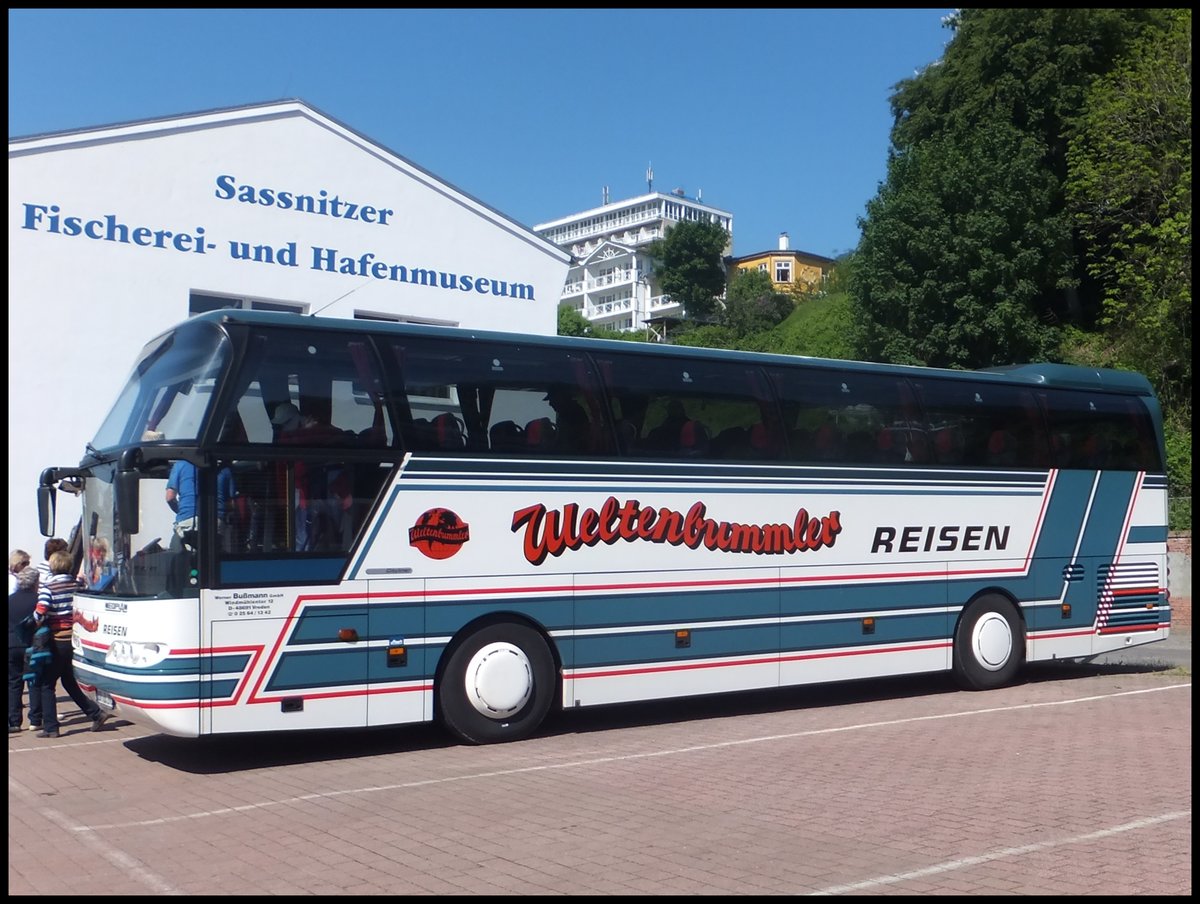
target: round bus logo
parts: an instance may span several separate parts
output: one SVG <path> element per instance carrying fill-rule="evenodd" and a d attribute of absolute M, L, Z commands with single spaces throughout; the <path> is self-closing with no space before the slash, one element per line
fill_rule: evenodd
<path fill-rule="evenodd" d="M 468 525 L 460 519 L 456 513 L 448 509 L 439 507 L 431 509 L 423 513 L 409 530 L 409 544 L 426 556 L 435 559 L 446 559 L 456 554 L 469 537 Z"/>

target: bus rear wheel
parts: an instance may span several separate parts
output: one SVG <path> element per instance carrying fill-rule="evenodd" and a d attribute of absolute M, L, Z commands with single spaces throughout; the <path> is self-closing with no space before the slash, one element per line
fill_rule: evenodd
<path fill-rule="evenodd" d="M 538 632 L 527 626 L 514 623 L 496 623 L 479 629 L 462 640 L 451 651 L 437 691 L 441 720 L 450 732 L 467 743 L 482 744 L 518 740 L 528 737 L 542 724 L 551 707 L 556 686 L 554 661 L 546 642 Z"/>
<path fill-rule="evenodd" d="M 1000 595 L 988 595 L 975 600 L 965 609 L 956 630 L 953 651 L 953 674 L 959 685 L 966 690 L 987 690 L 1007 685 L 1015 679 L 1023 663 L 1025 640 L 1021 619 L 1012 603 Z"/>

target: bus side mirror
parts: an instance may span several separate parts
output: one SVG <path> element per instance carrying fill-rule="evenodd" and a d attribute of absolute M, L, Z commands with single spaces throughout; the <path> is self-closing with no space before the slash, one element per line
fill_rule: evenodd
<path fill-rule="evenodd" d="M 116 473 L 116 499 L 118 516 L 122 530 L 127 534 L 132 535 L 138 533 L 140 528 L 140 481 L 141 475 L 139 471 L 131 471 L 121 470 Z"/>
<path fill-rule="evenodd" d="M 39 485 L 37 492 L 37 499 L 40 530 L 43 536 L 51 538 L 54 534 L 56 515 L 56 492 L 54 486 Z"/>

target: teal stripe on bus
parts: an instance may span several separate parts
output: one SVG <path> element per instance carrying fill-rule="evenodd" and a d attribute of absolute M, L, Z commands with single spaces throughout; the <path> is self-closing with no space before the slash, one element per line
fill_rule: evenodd
<path fill-rule="evenodd" d="M 1127 538 L 1127 543 L 1166 543 L 1169 535 L 1168 526 L 1164 524 L 1151 526 L 1131 526 Z"/>

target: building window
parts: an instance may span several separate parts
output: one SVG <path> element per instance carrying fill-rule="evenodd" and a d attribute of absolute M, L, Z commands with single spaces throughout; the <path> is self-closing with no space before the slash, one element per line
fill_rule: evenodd
<path fill-rule="evenodd" d="M 790 283 L 792 280 L 792 262 L 789 260 L 775 260 L 775 272 L 774 281 L 777 283 Z"/>
<path fill-rule="evenodd" d="M 768 269 L 768 264 L 765 262 L 760 262 L 758 265 L 758 270 L 761 272 L 766 272 Z"/>
<path fill-rule="evenodd" d="M 254 310 L 306 314 L 307 305 L 296 303 L 273 302 L 228 296 L 219 296 L 193 292 L 189 298 L 189 317 L 214 310 L 227 309 Z"/>
<path fill-rule="evenodd" d="M 371 320 L 398 323 L 408 323 L 456 327 L 460 325 L 457 321 L 389 313 L 355 310 L 353 317 L 357 320 Z"/>

